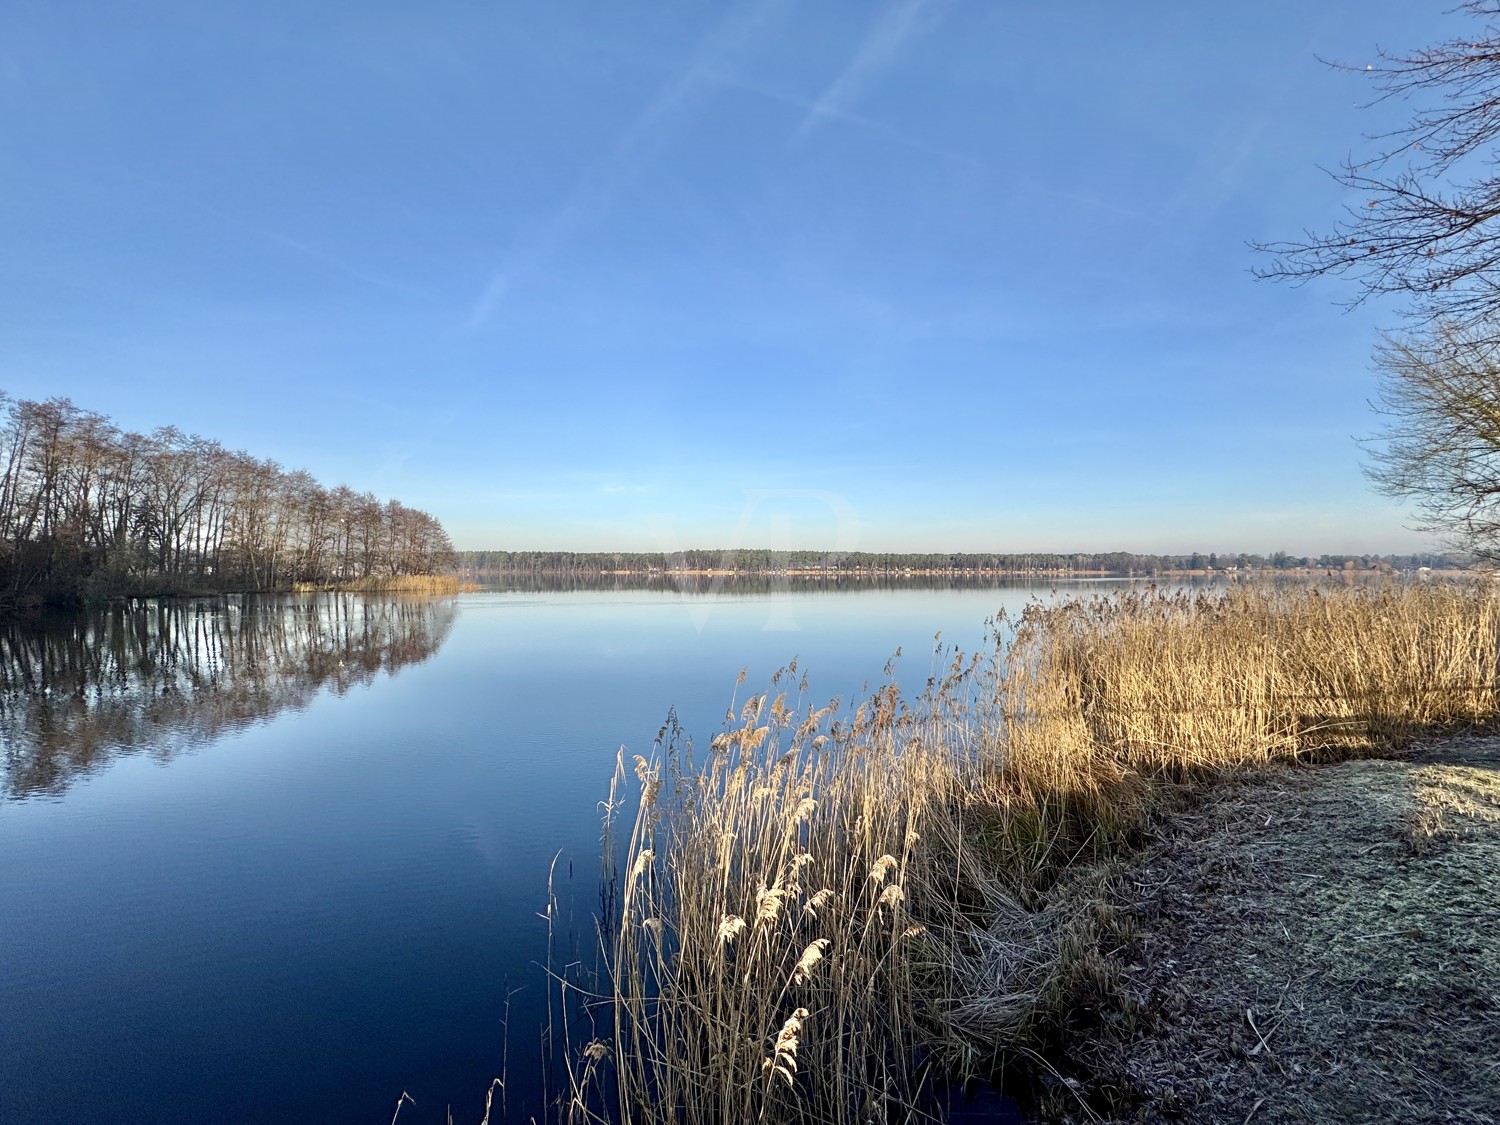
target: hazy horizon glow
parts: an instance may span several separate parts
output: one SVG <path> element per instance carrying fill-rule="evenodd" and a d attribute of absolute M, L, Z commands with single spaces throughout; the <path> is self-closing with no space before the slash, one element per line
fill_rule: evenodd
<path fill-rule="evenodd" d="M 171 425 L 437 514 L 461 548 L 640 550 L 754 545 L 839 550 L 1384 553 L 1437 547 L 1364 483 L 1354 438 L 1372 433 L 1370 349 L 1393 308 L 1340 311 L 1338 284 L 1295 289 L 1253 283 L 1247 241 L 1328 225 L 1343 201 L 1320 171 L 1405 114 L 1398 104 L 1360 112 L 1368 87 L 1317 62 L 1430 43 L 1463 25 L 1438 5 L 1340 0 L 1221 9 L 1168 4 L 988 5 L 939 0 L 805 7 L 785 1 L 500 9 L 455 3 L 62 5 L 15 0 L 0 15 L 0 386 L 21 398 L 65 396 L 134 430 Z"/>

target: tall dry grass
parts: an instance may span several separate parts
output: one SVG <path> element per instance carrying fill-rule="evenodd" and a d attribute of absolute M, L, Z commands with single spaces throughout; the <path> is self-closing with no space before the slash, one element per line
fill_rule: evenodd
<path fill-rule="evenodd" d="M 1012 858 L 1038 874 L 1052 868 L 1057 850 L 1091 837 L 1104 843 L 1138 821 L 1154 780 L 1312 755 L 1376 754 L 1399 749 L 1419 734 L 1455 724 L 1485 723 L 1495 716 L 1500 597 L 1493 584 L 1437 583 L 1356 587 L 1305 584 L 1232 587 L 1223 592 L 1130 591 L 1115 597 L 1032 605 L 1023 615 L 1000 665 L 993 714 L 981 711 L 983 788 L 1004 805 L 1012 842 L 1032 851 Z"/>
<path fill-rule="evenodd" d="M 1067 1000 L 1094 931 L 1049 900 L 1047 888 L 1081 858 L 1108 855 L 1142 821 L 1165 786 L 1186 777 L 1304 756 L 1391 752 L 1422 732 L 1495 720 L 1500 599 L 1492 585 L 1432 585 L 1369 588 L 1256 586 L 1202 594 L 1147 592 L 1029 607 L 1017 620 L 996 622 L 994 650 L 978 658 L 955 654 L 915 699 L 888 684 L 848 714 L 803 702 L 794 667 L 736 709 L 701 763 L 676 728 L 666 730 L 651 758 L 635 760 L 639 794 L 607 937 L 606 1019 L 570 1068 L 572 1090 L 566 1116 L 572 1123 L 883 1122 L 925 1120 L 936 1075 L 992 1067 L 998 1052 L 1018 1052 L 1045 1066 L 1038 1031 Z"/>
<path fill-rule="evenodd" d="M 393 594 L 434 595 L 456 594 L 461 591 L 460 579 L 451 575 L 400 575 L 396 576 L 375 576 L 338 582 L 331 585 L 322 585 L 314 583 L 297 583 L 292 587 L 295 593 L 310 593 L 331 590 L 340 592 Z"/>
<path fill-rule="evenodd" d="M 925 961 L 923 928 L 912 911 L 910 874 L 919 857 L 925 807 L 942 784 L 924 774 L 941 760 L 899 744 L 908 719 L 889 687 L 842 719 L 830 708 L 801 707 L 783 691 L 753 696 L 738 712 L 734 728 L 715 739 L 701 767 L 675 731 L 655 760 L 635 762 L 642 792 L 629 844 L 611 950 L 612 1026 L 593 1054 L 613 1072 L 613 1101 L 622 1122 L 889 1120 L 920 1103 L 920 1076 L 910 1064 L 921 1045 L 913 997 Z M 594 1120 L 592 1092 L 583 1088 L 573 1099 L 573 1120 Z"/>

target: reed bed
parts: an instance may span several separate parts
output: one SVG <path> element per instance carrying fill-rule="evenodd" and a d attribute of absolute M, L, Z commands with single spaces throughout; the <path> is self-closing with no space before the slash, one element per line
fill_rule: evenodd
<path fill-rule="evenodd" d="M 608 976 L 596 1035 L 568 1062 L 570 1123 L 901 1122 L 932 1119 L 938 1083 L 996 1067 L 1005 1054 L 1046 1066 L 1044 1035 L 1092 969 L 1104 906 L 1053 892 L 1093 860 L 1117 851 L 1176 782 L 1298 757 L 1390 753 L 1428 731 L 1495 722 L 1500 600 L 1493 585 L 1421 584 L 1374 588 L 1253 586 L 1197 595 L 1149 591 L 1031 606 L 1017 620 L 995 620 L 992 647 L 978 657 L 946 652 L 939 671 L 914 698 L 887 683 L 850 712 L 807 704 L 793 664 L 731 713 L 701 762 L 674 723 L 665 728 L 650 758 L 635 759 L 636 810 L 604 935 Z M 619 812 L 628 780 L 622 762 L 609 807 Z"/>
<path fill-rule="evenodd" d="M 394 594 L 433 595 L 458 594 L 461 590 L 460 579 L 451 575 L 399 575 L 395 576 L 375 576 L 338 582 L 331 584 L 297 583 L 292 587 L 295 593 L 311 593 L 331 590 L 340 592 Z"/>

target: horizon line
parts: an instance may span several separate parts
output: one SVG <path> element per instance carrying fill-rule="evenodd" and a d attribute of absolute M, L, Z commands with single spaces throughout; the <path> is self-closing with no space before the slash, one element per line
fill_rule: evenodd
<path fill-rule="evenodd" d="M 1176 550 L 1086 549 L 1059 549 L 1037 550 L 998 549 L 958 550 L 880 548 L 834 549 L 795 547 L 741 546 L 737 547 L 690 547 L 671 550 L 623 548 L 493 547 L 454 547 L 456 553 L 517 553 L 645 555 L 667 556 L 693 553 L 722 555 L 743 551 L 763 551 L 774 555 L 809 554 L 842 557 L 857 555 L 996 556 L 1067 556 L 1072 555 L 1095 556 L 1113 555 L 1162 556 L 1189 555 L 1256 555 L 1267 558 L 1280 554 L 1298 558 L 1321 556 L 1370 557 L 1429 555 L 1446 554 L 1472 556 L 1472 552 L 1460 547 L 1446 546 L 1378 551 L 1325 550 L 1321 551 L 1260 550 L 1180 549 Z"/>

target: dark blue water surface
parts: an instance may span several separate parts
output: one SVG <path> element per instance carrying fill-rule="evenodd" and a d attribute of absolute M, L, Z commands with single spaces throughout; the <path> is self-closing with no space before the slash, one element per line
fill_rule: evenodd
<path fill-rule="evenodd" d="M 1011 588 L 692 596 L 655 592 L 491 593 L 406 602 L 334 596 L 135 605 L 124 611 L 0 625 L 0 770 L 0 1121 L 387 1123 L 402 1091 L 413 1097 L 400 1122 L 478 1122 L 491 1079 L 506 1074 L 509 1118 L 542 1117 L 538 1043 L 545 1016 L 548 870 L 554 860 L 566 912 L 558 952 L 587 949 L 597 886 L 600 810 L 618 748 L 645 753 L 670 707 L 702 744 L 718 729 L 743 666 L 750 691 L 793 656 L 808 673 L 813 698 L 854 697 L 900 646 L 896 679 L 918 689 L 932 670 L 933 633 L 969 649 L 982 643 L 984 618 L 1046 590 Z"/>

